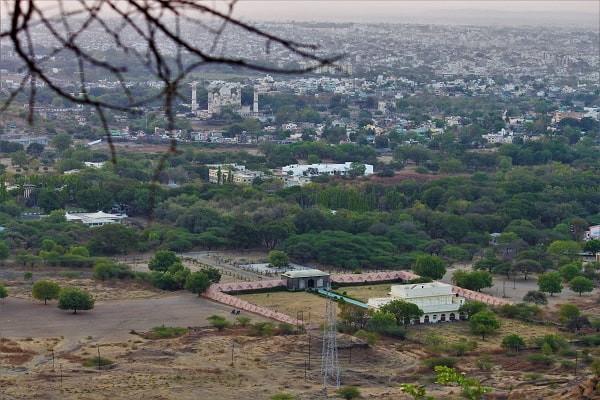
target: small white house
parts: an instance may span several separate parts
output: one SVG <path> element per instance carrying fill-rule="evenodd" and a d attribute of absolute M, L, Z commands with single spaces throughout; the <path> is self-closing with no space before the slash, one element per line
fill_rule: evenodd
<path fill-rule="evenodd" d="M 433 323 L 451 321 L 466 319 L 466 314 L 457 312 L 460 306 L 464 304 L 465 299 L 452 292 L 452 286 L 441 282 L 424 283 L 401 285 L 392 285 L 389 297 L 381 298 L 372 298 L 367 301 L 370 308 L 378 309 L 382 306 L 394 300 L 401 300 L 415 304 L 425 313 L 419 320 L 410 321 L 412 324 L 427 323 Z"/>
<path fill-rule="evenodd" d="M 600 239 L 600 225 L 595 225 L 589 227 L 588 231 L 586 231 L 584 236 L 584 240 L 592 240 L 596 239 L 596 240 Z"/>

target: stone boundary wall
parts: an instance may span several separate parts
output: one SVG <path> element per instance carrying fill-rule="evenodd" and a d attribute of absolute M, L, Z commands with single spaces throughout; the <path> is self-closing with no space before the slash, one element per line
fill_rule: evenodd
<path fill-rule="evenodd" d="M 228 294 L 228 292 L 238 292 L 249 291 L 286 286 L 285 280 L 268 280 L 266 281 L 243 282 L 223 284 L 214 284 L 210 286 L 208 290 L 203 293 L 203 296 L 223 304 L 229 305 L 236 309 L 252 312 L 281 322 L 296 325 L 302 322 L 285 314 L 276 312 L 265 307 L 258 306 Z M 341 284 L 348 283 L 375 283 L 383 281 L 389 281 L 400 279 L 406 281 L 421 277 L 409 271 L 388 271 L 363 274 L 340 274 L 331 276 L 331 281 Z M 452 286 L 453 292 L 467 299 L 479 301 L 494 306 L 501 306 L 507 304 L 515 304 L 507 300 L 482 293 L 461 288 L 457 286 Z"/>

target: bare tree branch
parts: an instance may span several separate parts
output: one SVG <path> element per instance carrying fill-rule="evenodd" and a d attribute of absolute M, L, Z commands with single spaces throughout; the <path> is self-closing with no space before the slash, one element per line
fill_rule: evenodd
<path fill-rule="evenodd" d="M 237 0 L 226 0 L 226 11 L 220 11 L 215 3 L 199 2 L 195 0 L 60 0 L 50 3 L 39 0 L 16 0 L 2 3 L 9 12 L 9 21 L 0 28 L 0 43 L 10 42 L 17 57 L 24 65 L 25 75 L 18 87 L 12 89 L 0 105 L 0 111 L 6 110 L 21 94 L 29 96 L 29 123 L 33 121 L 38 86 L 45 86 L 58 96 L 73 104 L 89 107 L 98 114 L 112 154 L 112 162 L 116 163 L 115 150 L 106 117 L 107 110 L 139 114 L 143 108 L 160 98 L 167 121 L 167 133 L 171 138 L 169 147 L 162 156 L 153 177 L 155 183 L 169 156 L 176 152 L 176 140 L 172 137 L 175 126 L 175 100 L 180 97 L 190 73 L 206 65 L 227 65 L 264 73 L 299 74 L 312 71 L 323 66 L 333 65 L 343 57 L 323 55 L 315 44 L 304 43 L 277 35 L 234 17 L 233 13 Z M 260 60 L 226 51 L 227 35 L 231 32 L 242 32 L 245 41 L 263 43 L 267 60 Z M 132 66 L 143 68 L 151 79 L 160 81 L 162 85 L 159 92 L 142 98 L 136 97 L 129 88 Z M 99 75 L 117 83 L 121 95 L 125 96 L 126 104 L 120 102 L 119 96 L 94 96 L 90 94 L 92 76 Z M 55 57 L 63 57 L 72 61 L 78 79 L 62 79 L 52 74 L 47 62 Z M 299 67 L 286 69 L 278 66 L 272 54 L 274 48 L 284 49 L 304 64 Z M 93 41 L 109 44 L 108 48 L 122 59 L 106 58 L 92 45 Z M 40 36 L 44 38 L 45 55 L 38 54 Z M 76 81 L 76 90 L 71 89 Z"/>

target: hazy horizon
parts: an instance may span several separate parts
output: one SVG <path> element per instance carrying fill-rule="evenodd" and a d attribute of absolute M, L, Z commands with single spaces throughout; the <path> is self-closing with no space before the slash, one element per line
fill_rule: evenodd
<path fill-rule="evenodd" d="M 234 16 L 255 20 L 335 22 L 402 22 L 454 24 L 455 23 L 483 24 L 534 25 L 547 24 L 572 25 L 579 26 L 583 24 L 597 27 L 600 16 L 600 2 L 596 1 L 431 1 L 361 1 L 333 0 L 319 1 L 301 0 L 297 1 L 281 0 L 240 0 L 236 5 Z"/>
<path fill-rule="evenodd" d="M 482 25 L 548 25 L 580 27 L 600 29 L 600 2 L 595 0 L 555 0 L 522 1 L 518 0 L 489 1 L 481 0 L 423 0 L 419 1 L 409 0 L 375 0 L 371 1 L 365 0 L 239 0 L 234 6 L 233 17 L 248 21 L 274 21 L 283 22 L 290 21 L 321 22 L 394 23 L 457 24 Z M 229 0 L 211 0 L 201 2 L 227 13 Z M 47 9 L 58 8 L 56 0 L 37 0 Z M 0 0 L 1 18 L 7 18 L 7 6 L 11 1 Z M 79 7 L 79 2 L 63 1 L 63 5 L 69 9 Z"/>

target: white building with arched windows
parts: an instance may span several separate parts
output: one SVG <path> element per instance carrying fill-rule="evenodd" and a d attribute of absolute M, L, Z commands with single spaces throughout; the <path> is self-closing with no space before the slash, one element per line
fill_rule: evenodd
<path fill-rule="evenodd" d="M 433 323 L 451 321 L 466 319 L 466 315 L 458 312 L 460 306 L 464 304 L 465 299 L 452 291 L 452 286 L 441 282 L 432 282 L 428 283 L 424 283 L 400 285 L 392 285 L 389 297 L 381 298 L 370 298 L 367 303 L 370 308 L 378 309 L 382 306 L 394 300 L 401 300 L 415 304 L 425 313 L 418 321 L 411 321 L 412 324 L 425 323 Z"/>

